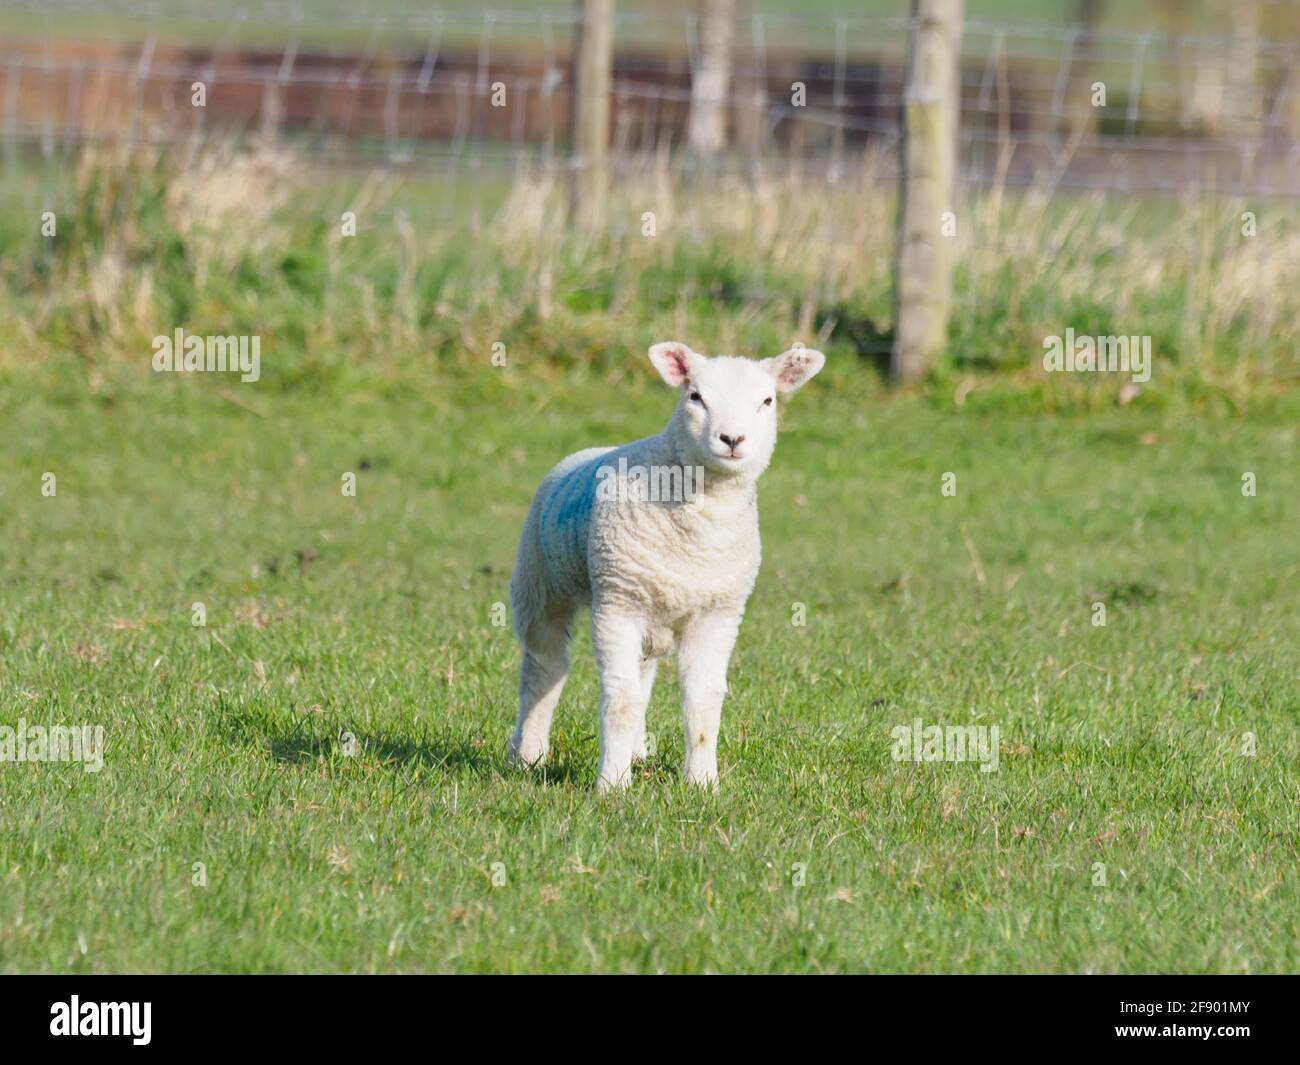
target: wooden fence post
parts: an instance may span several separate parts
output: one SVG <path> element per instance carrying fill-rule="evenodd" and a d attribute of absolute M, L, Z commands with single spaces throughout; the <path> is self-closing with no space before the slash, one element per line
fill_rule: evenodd
<path fill-rule="evenodd" d="M 602 217 L 608 186 L 608 168 L 610 113 L 610 90 L 612 82 L 613 0 L 577 0 L 572 91 L 570 217 L 579 224 L 590 225 Z"/>
<path fill-rule="evenodd" d="M 955 224 L 954 196 L 960 97 L 960 46 L 963 0 L 912 0 L 903 101 L 900 202 L 895 269 L 895 312 L 891 378 L 900 385 L 918 380 L 928 369 L 932 356 L 945 344 L 951 297 L 952 235 Z M 954 212 L 946 227 L 944 214 Z"/>
<path fill-rule="evenodd" d="M 688 139 L 691 150 L 699 155 L 713 155 L 725 147 L 729 89 L 732 70 L 732 44 L 734 36 L 735 0 L 703 0 L 703 14 L 700 24 L 698 55 L 692 75 L 691 98 Z"/>

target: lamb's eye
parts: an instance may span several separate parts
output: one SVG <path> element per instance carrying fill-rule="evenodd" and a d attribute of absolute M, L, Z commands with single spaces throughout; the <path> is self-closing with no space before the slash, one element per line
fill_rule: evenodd
<path fill-rule="evenodd" d="M 692 391 L 689 395 L 689 399 L 694 402 L 703 403 L 702 397 L 698 391 Z"/>
<path fill-rule="evenodd" d="M 774 397 L 768 396 L 763 402 L 763 406 L 771 406 L 773 402 Z"/>

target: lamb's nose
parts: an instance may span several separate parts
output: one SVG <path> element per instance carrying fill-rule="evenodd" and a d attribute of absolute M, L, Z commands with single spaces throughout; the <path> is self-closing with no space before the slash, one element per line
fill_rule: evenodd
<path fill-rule="evenodd" d="M 743 435 L 731 436 L 719 433 L 719 439 L 733 451 L 746 439 Z"/>

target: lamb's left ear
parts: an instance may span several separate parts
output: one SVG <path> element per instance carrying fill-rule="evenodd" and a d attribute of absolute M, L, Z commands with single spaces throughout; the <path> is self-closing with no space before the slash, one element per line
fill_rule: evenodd
<path fill-rule="evenodd" d="M 655 344 L 649 348 L 649 358 L 666 383 L 673 387 L 678 387 L 690 377 L 694 365 L 704 358 L 693 351 L 685 343 L 670 341 Z"/>
<path fill-rule="evenodd" d="M 777 390 L 784 393 L 796 391 L 821 370 L 825 362 L 825 356 L 820 351 L 799 347 L 788 350 L 779 356 L 761 361 L 760 365 L 775 378 Z"/>

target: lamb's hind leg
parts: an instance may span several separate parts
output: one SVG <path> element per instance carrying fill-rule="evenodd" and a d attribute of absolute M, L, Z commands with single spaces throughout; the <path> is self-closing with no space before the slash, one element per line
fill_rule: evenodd
<path fill-rule="evenodd" d="M 644 761 L 648 756 L 646 737 L 646 717 L 659 661 L 673 650 L 674 636 L 672 629 L 665 625 L 648 625 L 645 630 L 642 639 L 642 655 L 639 692 L 634 711 L 636 726 L 633 742 L 633 761 Z"/>
<path fill-rule="evenodd" d="M 519 705 L 516 727 L 508 746 L 508 763 L 526 766 L 543 762 L 549 750 L 549 730 L 569 669 L 568 649 L 569 627 L 573 614 L 572 605 L 565 604 L 553 608 L 531 623 L 524 639 L 519 686 Z"/>
<path fill-rule="evenodd" d="M 652 695 L 654 681 L 659 661 L 656 657 L 642 659 L 640 675 L 640 687 L 639 710 L 637 714 L 637 726 L 633 743 L 633 761 L 644 761 L 648 756 L 646 736 L 646 719 L 648 705 Z"/>

